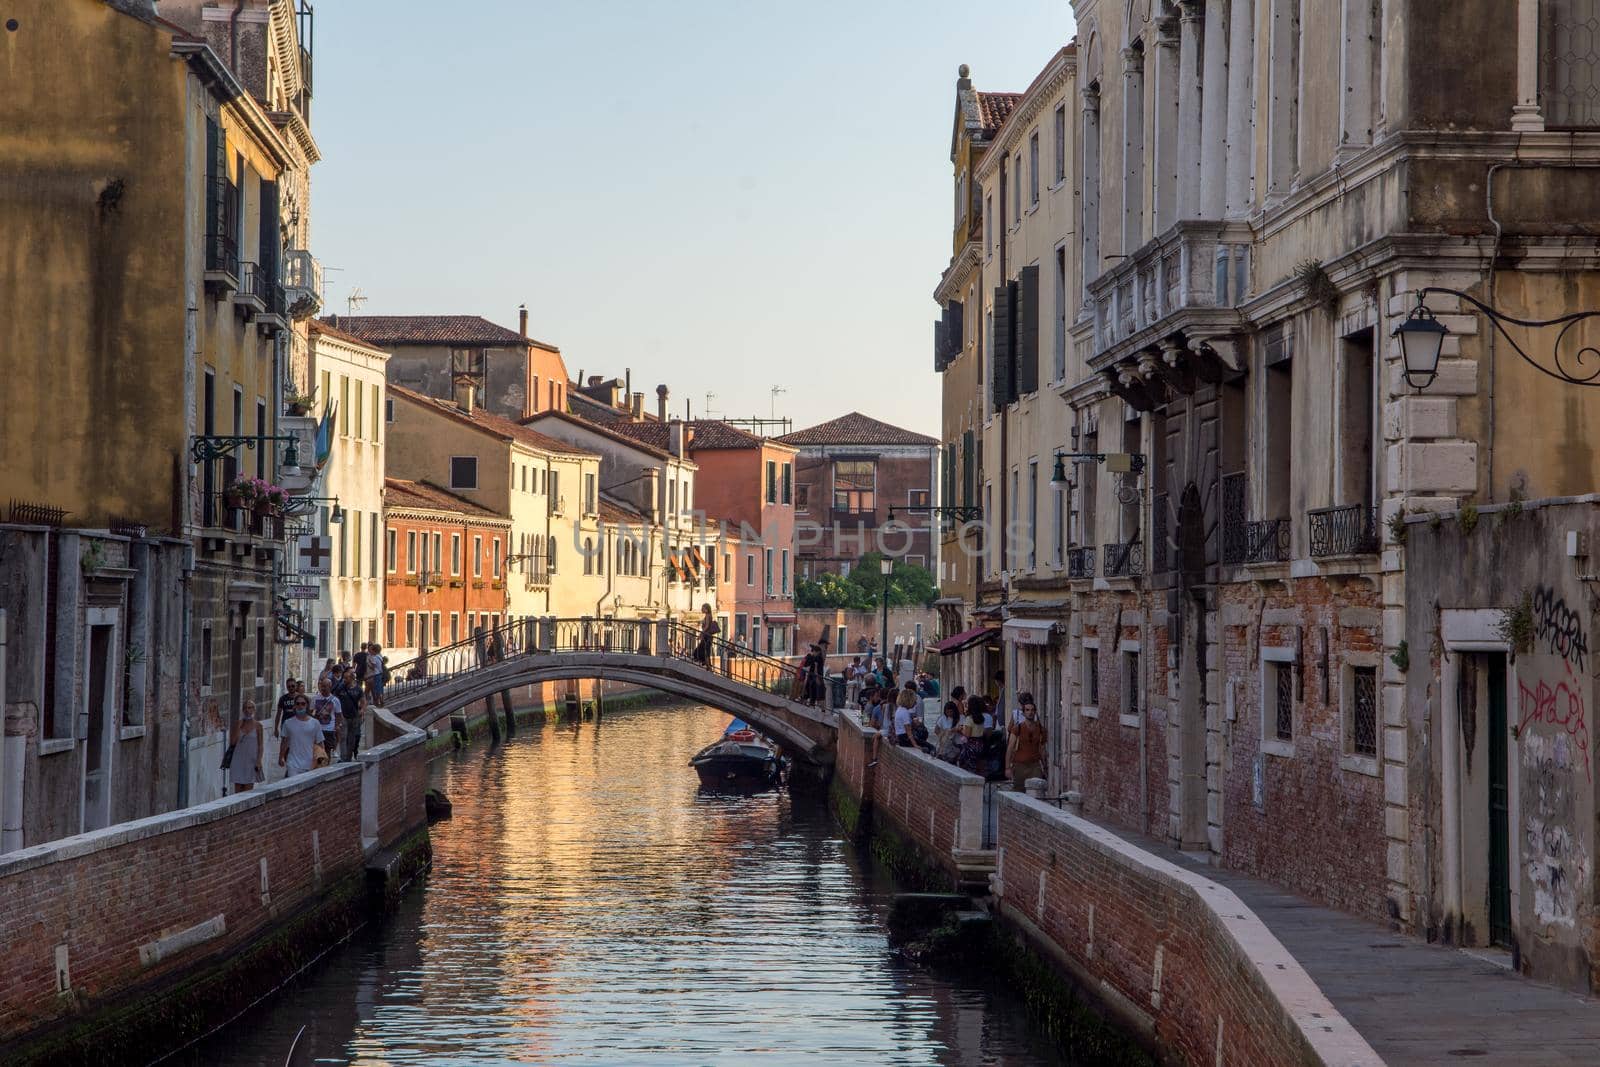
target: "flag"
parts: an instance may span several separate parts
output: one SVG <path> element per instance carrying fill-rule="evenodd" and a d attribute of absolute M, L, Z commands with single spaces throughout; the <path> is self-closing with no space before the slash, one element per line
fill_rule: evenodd
<path fill-rule="evenodd" d="M 325 466 L 331 455 L 334 421 L 337 403 L 329 403 L 323 417 L 316 430 L 314 447 L 315 469 L 320 472 Z"/>

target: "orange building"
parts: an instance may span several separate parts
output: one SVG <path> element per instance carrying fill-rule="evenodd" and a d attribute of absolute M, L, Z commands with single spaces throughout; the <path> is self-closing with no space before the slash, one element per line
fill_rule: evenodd
<path fill-rule="evenodd" d="M 415 656 L 419 648 L 437 648 L 467 638 L 478 624 L 491 628 L 507 617 L 505 562 L 511 540 L 511 519 L 427 482 L 385 478 L 386 565 L 385 651 L 390 663 L 400 663 Z"/>

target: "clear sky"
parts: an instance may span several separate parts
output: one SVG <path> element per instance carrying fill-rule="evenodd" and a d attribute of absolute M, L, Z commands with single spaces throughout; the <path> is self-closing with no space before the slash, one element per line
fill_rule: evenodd
<path fill-rule="evenodd" d="M 313 129 L 326 158 L 314 171 L 313 249 L 330 269 L 327 310 L 344 314 L 352 287 L 366 293 L 365 314 L 475 313 L 514 328 L 518 303 L 530 308 L 530 334 L 561 347 L 570 373 L 621 375 L 627 367 L 653 406 L 655 384 L 669 384 L 675 414 L 690 400 L 694 413 L 734 416 L 768 415 L 778 386 L 777 411 L 804 427 L 853 410 L 937 435 L 940 385 L 932 369 L 933 288 L 949 256 L 952 189 L 948 154 L 958 65 L 969 62 L 979 90 L 1022 90 L 1073 30 L 1068 0 L 1016 0 L 1002 15 L 970 0 L 812 0 L 808 2 L 483 0 L 446 5 L 420 0 L 327 0 L 317 5 Z"/>

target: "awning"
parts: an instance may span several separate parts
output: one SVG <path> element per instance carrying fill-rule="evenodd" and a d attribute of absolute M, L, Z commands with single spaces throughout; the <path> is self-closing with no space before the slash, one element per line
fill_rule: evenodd
<path fill-rule="evenodd" d="M 1028 645 L 1049 645 L 1055 630 L 1056 623 L 1048 620 L 1010 619 L 1003 624 L 1004 638 L 1017 644 Z"/>
<path fill-rule="evenodd" d="M 997 633 L 989 627 L 979 626 L 944 639 L 934 644 L 934 649 L 941 655 L 949 655 L 961 652 Z"/>

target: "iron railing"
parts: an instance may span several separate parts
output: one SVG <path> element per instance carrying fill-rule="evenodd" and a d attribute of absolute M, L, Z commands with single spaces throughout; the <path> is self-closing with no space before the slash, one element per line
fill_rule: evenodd
<path fill-rule="evenodd" d="M 1376 508 L 1358 504 L 1311 510 L 1307 512 L 1310 557 L 1317 558 L 1335 556 L 1373 554 L 1379 550 Z"/>
<path fill-rule="evenodd" d="M 1242 562 L 1246 564 L 1284 562 L 1290 560 L 1291 550 L 1292 525 L 1288 519 L 1268 519 L 1244 523 L 1244 557 Z"/>
<path fill-rule="evenodd" d="M 1150 527 L 1151 535 L 1148 550 L 1150 573 L 1155 574 L 1165 573 L 1169 566 L 1169 543 L 1168 494 L 1163 493 L 1153 496 Z"/>
<path fill-rule="evenodd" d="M 1095 549 L 1091 547 L 1072 547 L 1067 550 L 1067 566 L 1069 579 L 1082 579 L 1094 577 L 1095 561 Z"/>
<path fill-rule="evenodd" d="M 1138 577 L 1143 575 L 1145 570 L 1144 545 L 1140 540 L 1127 542 L 1104 544 L 1103 549 L 1103 573 L 1105 577 Z"/>
<path fill-rule="evenodd" d="M 587 651 L 640 656 L 664 656 L 692 660 L 713 673 L 747 686 L 800 699 L 800 673 L 795 665 L 717 636 L 705 640 L 696 626 L 668 620 L 585 618 L 510 620 L 459 641 L 431 649 L 423 648 L 415 657 L 389 665 L 387 690 L 390 697 L 451 680 L 501 661 L 523 655 Z M 823 685 L 825 702 L 832 707 L 839 687 Z"/>
<path fill-rule="evenodd" d="M 242 261 L 239 266 L 240 282 L 238 296 L 252 298 L 260 302 L 263 308 L 266 308 L 270 299 L 271 280 L 263 266 L 254 262 Z"/>
<path fill-rule="evenodd" d="M 1221 482 L 1222 559 L 1225 565 L 1238 565 L 1246 560 L 1246 535 L 1245 530 L 1248 520 L 1248 487 L 1247 472 L 1240 471 L 1222 475 Z"/>
<path fill-rule="evenodd" d="M 218 271 L 237 277 L 240 268 L 235 237 L 231 232 L 209 232 L 205 238 L 206 266 L 207 271 Z"/>

